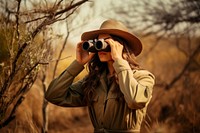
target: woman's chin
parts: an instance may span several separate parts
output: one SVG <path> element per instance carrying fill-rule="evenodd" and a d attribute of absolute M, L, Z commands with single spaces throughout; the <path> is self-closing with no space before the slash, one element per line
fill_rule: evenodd
<path fill-rule="evenodd" d="M 106 62 L 108 61 L 104 59 L 100 59 L 101 62 Z"/>

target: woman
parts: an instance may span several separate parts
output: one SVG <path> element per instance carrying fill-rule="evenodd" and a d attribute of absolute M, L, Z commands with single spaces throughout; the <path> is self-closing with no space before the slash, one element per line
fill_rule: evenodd
<path fill-rule="evenodd" d="M 82 41 L 77 45 L 76 56 L 76 60 L 57 78 L 51 82 L 45 96 L 48 101 L 59 106 L 72 107 L 77 107 L 88 106 L 88 109 L 95 133 L 131 133 L 140 132 L 141 123 L 146 113 L 147 106 L 152 96 L 152 92 L 154 83 L 154 76 L 146 70 L 139 69 L 139 64 L 135 61 L 135 57 L 141 53 L 142 45 L 139 39 L 128 31 L 126 27 L 120 22 L 113 20 L 106 20 L 101 26 L 99 30 L 90 31 L 82 34 Z M 98 50 L 90 52 L 82 48 L 83 43 L 89 40 L 93 40 L 95 46 L 95 41 L 102 40 L 110 47 L 110 51 Z M 88 63 L 89 73 L 85 78 L 75 83 L 73 83 L 74 78 L 83 70 L 86 63 Z"/>

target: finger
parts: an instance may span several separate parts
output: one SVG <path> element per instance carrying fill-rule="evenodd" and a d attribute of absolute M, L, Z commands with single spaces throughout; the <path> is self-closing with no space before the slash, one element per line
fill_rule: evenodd
<path fill-rule="evenodd" d="M 105 41 L 109 44 L 111 48 L 113 47 L 114 43 L 113 39 L 109 38 L 111 39 L 106 39 Z"/>
<path fill-rule="evenodd" d="M 113 39 L 111 38 L 109 38 L 105 40 L 105 42 L 110 43 L 112 43 Z"/>
<path fill-rule="evenodd" d="M 121 43 L 119 43 L 119 42 L 114 40 L 111 38 L 106 40 L 108 41 L 107 42 L 111 45 L 121 45 Z"/>

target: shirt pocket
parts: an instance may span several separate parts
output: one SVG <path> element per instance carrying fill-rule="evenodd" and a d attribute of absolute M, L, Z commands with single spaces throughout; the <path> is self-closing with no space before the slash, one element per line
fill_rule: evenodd
<path fill-rule="evenodd" d="M 106 112 L 111 116 L 114 118 L 120 113 L 118 112 L 123 112 L 124 110 L 125 103 L 124 100 L 123 96 L 120 95 L 116 93 L 111 93 L 107 96 L 107 100 L 105 102 L 106 107 L 105 112 Z"/>

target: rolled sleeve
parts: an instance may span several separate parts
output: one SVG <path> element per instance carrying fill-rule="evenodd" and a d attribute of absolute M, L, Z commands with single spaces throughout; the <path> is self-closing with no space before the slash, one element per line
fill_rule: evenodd
<path fill-rule="evenodd" d="M 154 83 L 154 78 L 153 74 L 152 74 L 146 70 L 132 70 L 129 65 L 129 64 L 126 60 L 120 59 L 118 60 L 116 60 L 113 65 L 118 77 L 120 89 L 123 94 L 126 101 L 126 102 L 130 108 L 141 108 L 145 107 L 146 103 L 148 103 L 150 100 L 152 96 L 152 91 Z"/>
<path fill-rule="evenodd" d="M 84 69 L 84 66 L 80 64 L 75 60 L 71 63 L 71 65 L 65 70 L 67 71 L 73 76 L 75 77 L 76 76 Z"/>
<path fill-rule="evenodd" d="M 46 93 L 45 94 L 45 98 L 50 102 L 57 105 L 62 106 L 80 106 L 84 105 L 83 101 L 82 100 L 83 92 L 81 88 L 82 82 L 82 80 L 79 81 L 73 84 L 72 84 L 74 79 L 84 68 L 84 66 L 80 64 L 79 64 L 76 60 L 72 62 L 68 68 L 64 71 L 56 78 L 51 82 Z"/>
<path fill-rule="evenodd" d="M 116 60 L 113 64 L 114 67 L 117 74 L 118 74 L 122 71 L 127 70 L 131 70 L 131 69 L 127 61 L 123 59 L 120 59 Z"/>

